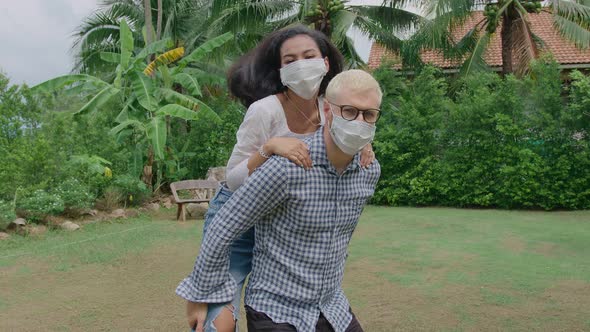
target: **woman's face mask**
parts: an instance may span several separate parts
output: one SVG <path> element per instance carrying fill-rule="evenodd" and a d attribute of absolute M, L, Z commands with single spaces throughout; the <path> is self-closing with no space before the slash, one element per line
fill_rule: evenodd
<path fill-rule="evenodd" d="M 320 58 L 315 59 L 307 59 L 295 61 L 281 68 L 280 71 L 281 82 L 299 96 L 304 99 L 309 100 L 315 96 L 319 90 L 322 81 L 327 72 L 327 70 L 324 59 Z"/>
<path fill-rule="evenodd" d="M 343 152 L 349 155 L 354 155 L 357 153 L 368 144 L 372 142 L 375 134 L 376 126 L 365 122 L 366 121 L 357 121 L 355 120 L 349 121 L 336 114 L 332 111 L 332 106 L 330 103 L 330 109 L 332 113 L 332 123 L 329 131 L 333 141 Z"/>

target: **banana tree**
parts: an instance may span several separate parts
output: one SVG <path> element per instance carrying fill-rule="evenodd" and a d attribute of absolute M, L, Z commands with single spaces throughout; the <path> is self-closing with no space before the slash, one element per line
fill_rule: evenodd
<path fill-rule="evenodd" d="M 66 87 L 73 92 L 92 91 L 89 101 L 75 113 L 95 112 L 112 100 L 119 102 L 122 107 L 115 119 L 116 125 L 111 129 L 111 133 L 121 140 L 134 137 L 139 147 L 144 149 L 144 163 L 142 178 L 148 186 L 152 185 L 152 168 L 154 162 L 163 163 L 166 157 L 168 130 L 166 124 L 166 117 L 174 117 L 189 121 L 199 120 L 199 112 L 204 111 L 216 116 L 214 112 L 198 98 L 202 96 L 198 78 L 202 73 L 193 68 L 188 68 L 189 64 L 199 61 L 234 37 L 227 33 L 203 43 L 191 53 L 185 56 L 183 47 L 169 49 L 175 45 L 169 38 L 154 42 L 142 49 L 135 50 L 133 35 L 125 20 L 120 21 L 120 53 L 102 52 L 101 57 L 104 61 L 116 64 L 115 79 L 109 83 L 94 76 L 81 74 L 61 76 L 47 81 L 32 88 L 37 91 L 48 92 Z M 149 55 L 154 55 L 154 60 L 146 66 L 144 61 Z M 162 176 L 158 176 L 156 184 L 160 183 Z"/>

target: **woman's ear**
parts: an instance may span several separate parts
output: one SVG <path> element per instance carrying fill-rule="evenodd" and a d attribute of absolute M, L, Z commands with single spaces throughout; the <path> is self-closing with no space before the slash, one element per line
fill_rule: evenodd
<path fill-rule="evenodd" d="M 330 122 L 327 120 L 330 120 L 331 122 L 332 113 L 330 109 L 331 105 L 330 104 L 326 99 L 324 96 L 323 102 L 323 106 L 324 116 L 326 123 Z"/>
<path fill-rule="evenodd" d="M 327 71 L 328 73 L 330 69 L 329 62 L 329 61 L 328 57 L 325 57 L 324 60 Z"/>

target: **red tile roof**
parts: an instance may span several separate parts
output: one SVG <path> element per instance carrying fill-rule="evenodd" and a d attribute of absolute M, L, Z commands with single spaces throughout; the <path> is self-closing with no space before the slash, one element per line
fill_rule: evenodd
<path fill-rule="evenodd" d="M 535 34 L 545 43 L 544 50 L 551 52 L 559 64 L 564 65 L 586 64 L 590 66 L 590 49 L 580 50 L 574 44 L 563 37 L 557 31 L 553 25 L 552 13 L 542 12 L 538 14 L 529 14 L 529 20 L 531 24 L 531 30 Z M 499 24 L 496 32 L 493 36 L 485 53 L 484 58 L 487 64 L 493 67 L 502 67 L 501 46 L 501 24 Z M 461 64 L 445 59 L 439 51 L 429 50 L 424 50 L 421 55 L 423 61 L 445 69 L 457 68 Z M 370 53 L 368 64 L 370 68 L 374 69 L 380 65 L 383 58 L 395 60 L 396 56 L 377 43 L 373 43 Z M 454 37 L 458 40 L 483 19 L 483 13 L 479 11 L 473 13 L 463 26 L 453 33 Z"/>

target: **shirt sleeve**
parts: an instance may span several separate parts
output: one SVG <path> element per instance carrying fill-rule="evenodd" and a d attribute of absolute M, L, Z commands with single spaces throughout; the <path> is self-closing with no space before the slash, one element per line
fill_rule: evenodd
<path fill-rule="evenodd" d="M 227 165 L 226 176 L 226 181 L 228 188 L 232 191 L 237 190 L 244 182 L 248 176 L 249 171 L 247 166 L 249 158 L 271 137 L 272 127 L 272 117 L 265 104 L 255 103 L 249 108 L 237 133 L 237 141 Z"/>
<path fill-rule="evenodd" d="M 232 301 L 237 286 L 229 271 L 230 246 L 237 237 L 255 225 L 257 220 L 271 212 L 285 200 L 288 186 L 283 157 L 272 157 L 247 180 L 231 197 L 223 206 L 212 221 L 204 239 L 192 273 L 180 283 L 176 290 L 178 295 L 192 302 L 209 303 L 222 303 Z"/>

